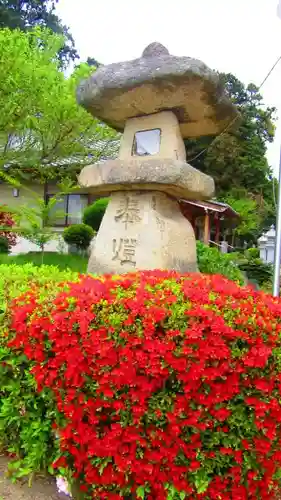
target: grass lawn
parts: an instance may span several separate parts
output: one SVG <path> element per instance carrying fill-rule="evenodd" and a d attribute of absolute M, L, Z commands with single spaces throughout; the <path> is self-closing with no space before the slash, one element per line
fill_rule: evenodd
<path fill-rule="evenodd" d="M 69 254 L 61 254 L 54 252 L 46 252 L 44 256 L 44 264 L 57 266 L 61 270 L 70 269 L 76 272 L 84 273 L 86 272 L 88 259 L 79 255 Z M 31 263 L 36 266 L 40 266 L 42 262 L 41 253 L 39 252 L 31 252 L 27 254 L 22 254 L 15 256 L 9 256 L 4 254 L 0 254 L 0 264 L 14 264 L 21 265 Z"/>

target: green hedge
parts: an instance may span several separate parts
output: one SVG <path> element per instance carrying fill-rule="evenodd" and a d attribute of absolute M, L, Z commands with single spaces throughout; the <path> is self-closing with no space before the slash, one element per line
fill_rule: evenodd
<path fill-rule="evenodd" d="M 29 475 L 41 470 L 47 470 L 49 464 L 56 452 L 57 442 L 52 430 L 52 423 L 55 417 L 56 410 L 48 393 L 37 394 L 34 378 L 31 373 L 32 365 L 27 360 L 25 355 L 14 356 L 7 345 L 7 331 L 10 318 L 10 308 L 12 300 L 22 294 L 32 290 L 39 290 L 42 300 L 62 282 L 78 281 L 78 273 L 69 270 L 60 272 L 56 266 L 45 266 L 37 267 L 30 264 L 23 265 L 0 265 L 0 450 L 7 452 L 17 459 L 11 464 L 11 470 L 15 478 Z"/>
<path fill-rule="evenodd" d="M 264 285 L 272 282 L 273 274 L 273 265 L 265 263 L 259 258 L 252 257 L 251 255 L 248 259 L 246 255 L 244 259 L 243 257 L 238 263 L 239 267 L 246 275 L 249 280 L 255 282 L 260 286 L 264 286 Z"/>
<path fill-rule="evenodd" d="M 224 276 L 233 281 L 235 281 L 243 285 L 245 281 L 243 274 L 236 263 L 237 259 L 237 254 L 224 254 L 214 247 L 210 247 L 203 244 L 202 242 L 198 241 L 197 244 L 197 250 L 198 264 L 200 272 L 207 274 L 219 274 Z"/>
<path fill-rule="evenodd" d="M 118 277 L 100 277 L 82 276 L 78 281 L 58 284 L 62 274 L 53 277 L 45 270 L 38 280 L 31 269 L 29 275 L 32 280 L 25 294 L 9 306 L 5 316 L 6 332 L 1 341 L 0 438 L 3 445 L 19 457 L 14 464 L 16 475 L 23 476 L 44 467 L 75 480 L 83 488 L 82 499 L 173 499 L 272 500 L 278 488 L 281 468 L 280 335 L 281 328 L 280 311 L 281 301 L 238 285 L 220 276 L 186 275 L 162 271 L 140 272 Z M 18 293 L 20 287 L 15 284 L 13 294 Z"/>
<path fill-rule="evenodd" d="M 98 231 L 103 217 L 106 209 L 109 202 L 109 198 L 101 198 L 96 201 L 91 205 L 89 206 L 84 210 L 83 221 L 85 224 L 91 226 L 94 231 Z"/>
<path fill-rule="evenodd" d="M 96 232 L 90 226 L 83 223 L 81 224 L 75 224 L 68 227 L 64 229 L 63 234 L 63 238 L 66 243 L 70 245 L 74 245 L 80 250 L 87 250 Z"/>
<path fill-rule="evenodd" d="M 20 265 L 12 264 L 0 264 L 0 311 L 6 311 L 7 302 L 21 294 L 31 289 L 39 287 L 43 290 L 45 286 L 47 291 L 52 286 L 56 283 L 68 281 L 76 281 L 80 275 L 76 272 L 69 270 L 60 271 L 57 266 L 44 265 L 40 266 L 36 266 L 31 263 L 29 264 Z"/>
<path fill-rule="evenodd" d="M 0 368 L 0 411 L 0 446 L 20 458 L 15 464 L 14 474 L 17 478 L 48 466 L 46 458 L 52 459 L 56 444 L 51 426 L 56 411 L 47 393 L 41 394 L 36 394 L 34 380 L 24 356 L 14 357 L 8 348 L 6 334 L 10 311 L 9 305 L 14 298 L 29 291 L 39 290 L 41 300 L 57 289 L 59 283 L 75 282 L 79 281 L 79 273 L 71 270 L 59 270 L 58 266 L 46 265 L 41 266 L 24 263 L 27 256 L 14 257 L 22 264 L 0 264 Z M 225 272 L 228 277 L 235 280 L 241 280 L 236 268 L 217 252 L 199 244 L 199 261 L 201 269 L 207 269 L 211 272 Z M 52 253 L 51 257 L 56 257 L 55 261 L 59 264 L 61 257 L 63 268 L 68 263 L 76 269 L 80 267 L 79 262 L 85 267 L 85 260 L 78 256 L 74 260 L 73 256 L 60 256 Z M 30 254 L 29 258 L 33 258 L 37 265 L 36 254 Z M 212 256 L 209 267 L 207 265 L 208 254 Z M 14 258 L 8 258 L 12 263 Z"/>

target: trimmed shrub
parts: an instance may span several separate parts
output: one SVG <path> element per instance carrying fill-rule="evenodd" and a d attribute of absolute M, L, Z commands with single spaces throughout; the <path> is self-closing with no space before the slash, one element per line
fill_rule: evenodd
<path fill-rule="evenodd" d="M 48 413 L 59 436 L 60 451 L 53 466 L 60 474 L 71 473 L 83 493 L 81 498 L 116 499 L 172 499 L 268 500 L 274 497 L 281 471 L 281 387 L 281 301 L 249 288 L 243 288 L 219 276 L 188 275 L 182 276 L 172 272 L 152 271 L 116 277 L 81 277 L 80 282 L 49 288 L 47 294 L 35 287 L 14 301 L 11 307 L 10 348 L 14 350 L 14 358 L 28 361 L 40 395 L 49 408 L 53 408 L 48 395 L 52 394 L 57 407 Z"/>
<path fill-rule="evenodd" d="M 89 225 L 83 224 L 76 224 L 68 227 L 64 229 L 63 234 L 63 238 L 66 243 L 71 245 L 75 245 L 79 250 L 86 250 L 89 246 L 91 241 L 94 236 L 95 232 Z"/>
<path fill-rule="evenodd" d="M 224 276 L 233 281 L 235 281 L 241 284 L 244 284 L 244 277 L 238 266 L 235 261 L 237 260 L 236 254 L 224 254 L 220 252 L 217 248 L 204 245 L 201 241 L 197 241 L 197 251 L 198 265 L 200 272 L 207 274 L 219 274 Z"/>
<path fill-rule="evenodd" d="M 265 263 L 259 258 L 254 258 L 250 257 L 249 259 L 245 258 L 238 262 L 239 267 L 246 275 L 249 280 L 258 283 L 258 285 L 262 286 L 272 281 L 273 273 L 273 265 Z"/>
<path fill-rule="evenodd" d="M 9 243 L 7 238 L 3 236 L 0 236 L 0 254 L 8 254 L 9 252 Z"/>
<path fill-rule="evenodd" d="M 87 207 L 84 211 L 83 220 L 84 223 L 92 227 L 96 232 L 98 231 L 104 215 L 106 209 L 109 202 L 109 198 L 101 198 L 96 201 L 91 205 Z"/>

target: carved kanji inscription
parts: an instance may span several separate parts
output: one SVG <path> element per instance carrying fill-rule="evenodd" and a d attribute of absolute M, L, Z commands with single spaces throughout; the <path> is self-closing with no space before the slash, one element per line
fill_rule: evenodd
<path fill-rule="evenodd" d="M 131 195 L 127 195 L 120 201 L 120 206 L 115 216 L 115 221 L 120 221 L 125 224 L 125 229 L 127 229 L 129 224 L 137 223 L 141 221 L 140 212 L 139 201 L 137 197 Z"/>
<path fill-rule="evenodd" d="M 117 261 L 115 260 L 120 260 L 121 266 L 127 263 L 131 264 L 135 266 L 136 264 L 135 254 L 137 245 L 137 240 L 132 238 L 120 238 L 118 239 L 113 239 L 113 255 L 112 260 Z"/>

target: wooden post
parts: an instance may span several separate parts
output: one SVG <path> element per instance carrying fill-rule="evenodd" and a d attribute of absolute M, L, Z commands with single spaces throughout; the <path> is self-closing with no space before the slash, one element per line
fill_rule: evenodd
<path fill-rule="evenodd" d="M 204 228 L 204 243 L 209 246 L 210 232 L 210 216 L 208 210 L 205 211 Z"/>
<path fill-rule="evenodd" d="M 196 218 L 193 216 L 192 216 L 190 221 L 194 231 L 195 234 L 196 232 Z"/>
<path fill-rule="evenodd" d="M 215 222 L 215 243 L 219 244 L 220 232 L 220 220 L 218 214 L 219 213 L 216 213 L 214 218 Z"/>

